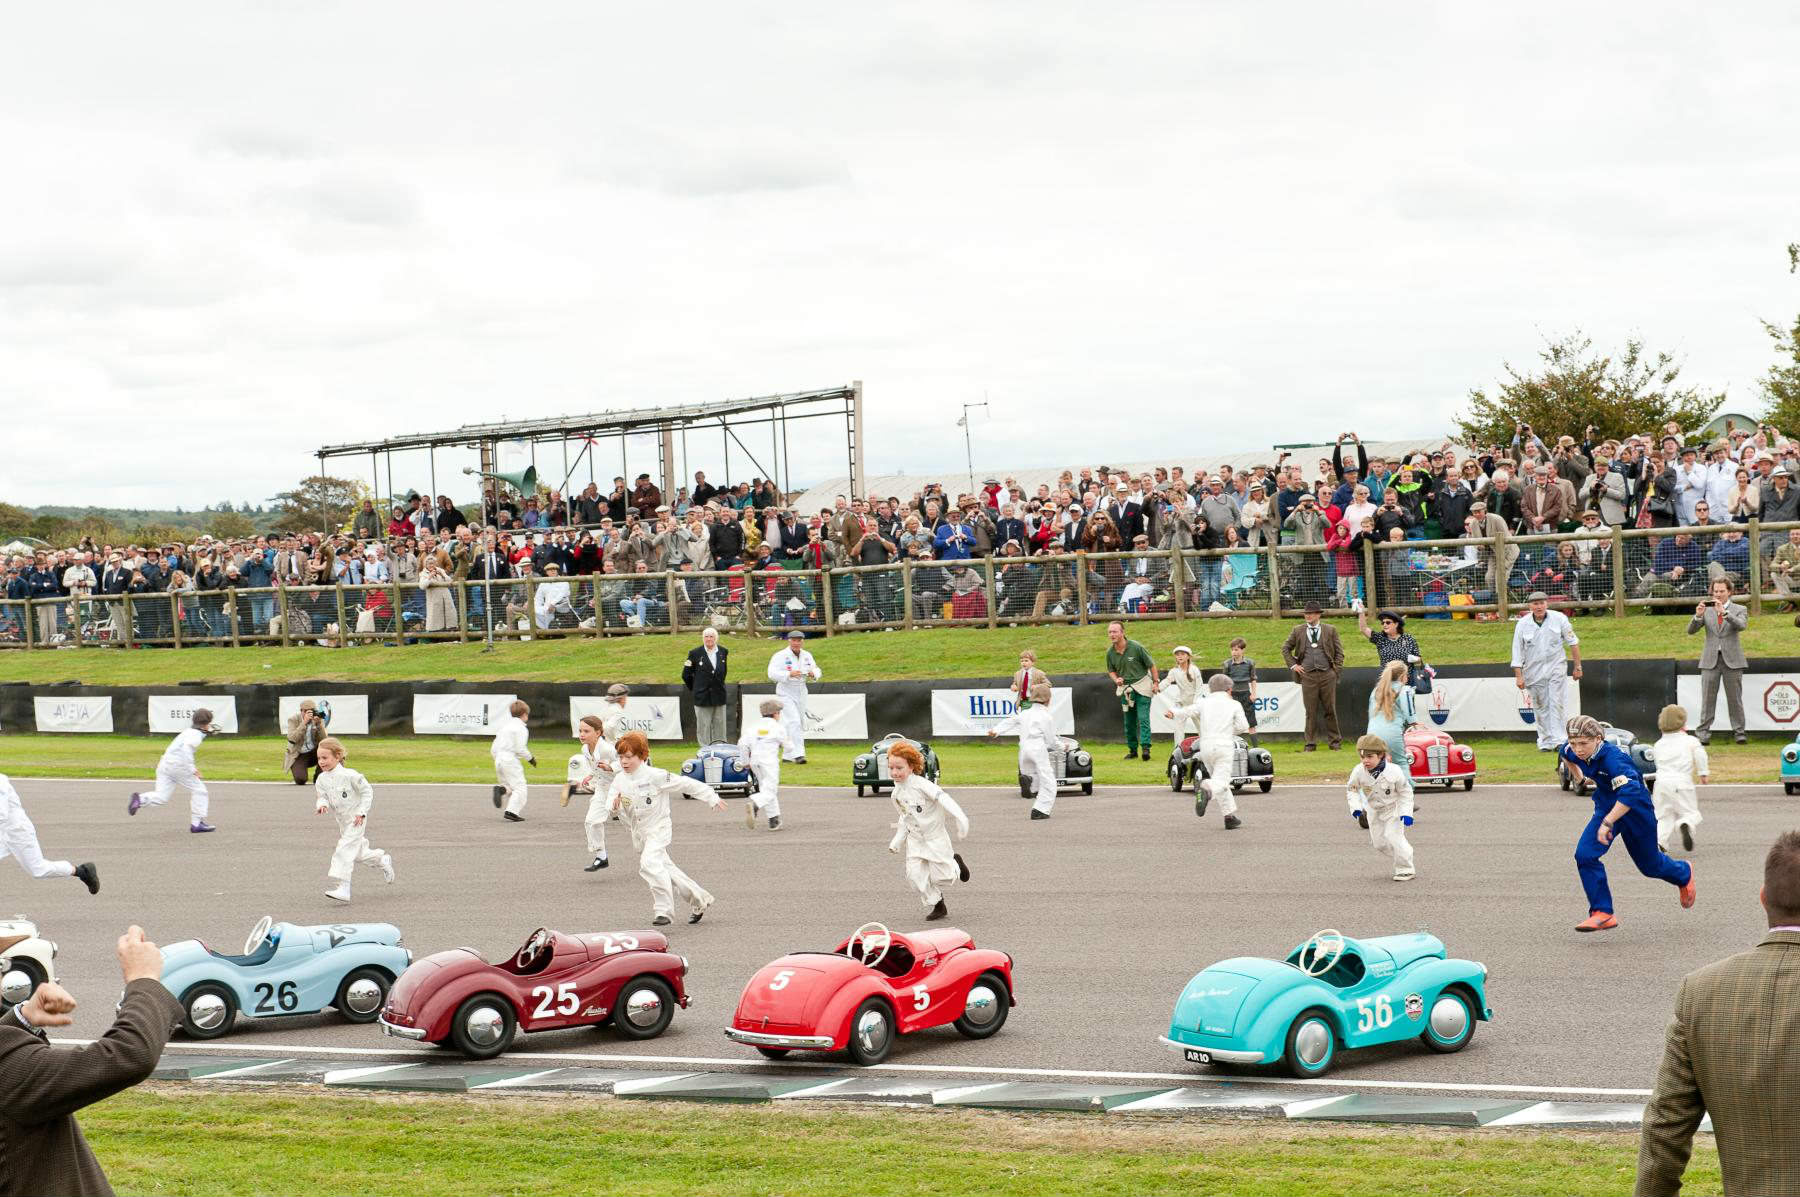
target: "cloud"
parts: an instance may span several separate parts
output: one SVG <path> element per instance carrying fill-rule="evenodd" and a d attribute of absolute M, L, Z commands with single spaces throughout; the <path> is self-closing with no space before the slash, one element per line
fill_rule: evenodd
<path fill-rule="evenodd" d="M 411 187 L 393 180 L 347 171 L 333 171 L 300 183 L 271 186 L 261 191 L 261 201 L 274 208 L 285 210 L 319 224 L 374 231 L 400 231 L 415 228 L 422 220 L 420 200 Z"/>
<path fill-rule="evenodd" d="M 645 130 L 617 134 L 608 147 L 577 159 L 568 172 L 575 180 L 655 191 L 666 195 L 695 198 L 803 191 L 818 188 L 847 187 L 853 183 L 849 166 L 841 156 L 826 147 L 779 132 L 728 130 L 701 139 Z"/>
<path fill-rule="evenodd" d="M 202 151 L 249 159 L 259 159 L 288 162 L 318 158 L 322 153 L 312 141 L 302 136 L 274 128 L 244 126 L 214 130 L 201 139 Z"/>

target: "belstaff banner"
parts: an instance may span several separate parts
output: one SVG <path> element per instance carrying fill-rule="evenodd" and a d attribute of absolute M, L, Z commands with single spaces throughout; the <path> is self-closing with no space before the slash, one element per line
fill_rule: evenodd
<path fill-rule="evenodd" d="M 151 733 L 178 733 L 191 727 L 193 712 L 200 708 L 209 709 L 213 715 L 213 725 L 219 733 L 235 733 L 239 730 L 235 697 L 227 695 L 152 695 L 148 696 L 148 728 Z"/>

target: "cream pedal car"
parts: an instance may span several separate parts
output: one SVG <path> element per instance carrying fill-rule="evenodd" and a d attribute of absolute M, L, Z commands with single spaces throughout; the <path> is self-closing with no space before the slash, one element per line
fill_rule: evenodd
<path fill-rule="evenodd" d="M 54 962 L 58 949 L 54 943 L 40 937 L 36 925 L 20 916 L 10 920 L 0 920 L 0 1005 L 10 1006 L 26 1001 L 39 984 L 55 979 Z"/>

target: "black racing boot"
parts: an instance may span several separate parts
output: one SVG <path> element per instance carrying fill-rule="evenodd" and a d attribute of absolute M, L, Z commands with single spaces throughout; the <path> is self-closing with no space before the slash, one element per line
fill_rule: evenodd
<path fill-rule="evenodd" d="M 971 875 L 971 871 L 963 857 L 959 854 L 952 853 L 959 870 L 959 880 L 964 883 L 969 882 Z"/>
<path fill-rule="evenodd" d="M 512 822 L 524 822 L 523 817 L 507 810 L 503 815 L 504 820 Z"/>
<path fill-rule="evenodd" d="M 1242 825 L 1241 820 L 1234 814 L 1225 816 L 1224 821 L 1224 828 L 1227 830 L 1234 830 L 1239 829 Z"/>
<path fill-rule="evenodd" d="M 605 869 L 609 867 L 609 861 L 606 855 L 603 853 L 595 856 L 592 862 L 584 868 L 584 872 L 594 872 Z"/>
<path fill-rule="evenodd" d="M 493 804 L 497 810 L 503 806 L 506 791 L 504 787 L 496 785 L 492 789 L 492 798 Z"/>
<path fill-rule="evenodd" d="M 97 866 L 91 862 L 85 862 L 75 867 L 74 877 L 84 883 L 91 894 L 97 894 L 100 887 Z M 1684 824 L 1684 833 L 1686 829 Z"/>
<path fill-rule="evenodd" d="M 1694 839 L 1690 826 L 1683 822 L 1678 827 L 1684 850 L 1691 852 L 1694 848 Z"/>
<path fill-rule="evenodd" d="M 926 921 L 940 921 L 948 917 L 947 906 L 941 898 L 934 907 L 926 916 Z"/>

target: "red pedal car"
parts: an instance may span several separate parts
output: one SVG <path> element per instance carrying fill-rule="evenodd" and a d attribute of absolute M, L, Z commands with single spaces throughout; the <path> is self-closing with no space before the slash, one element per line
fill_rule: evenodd
<path fill-rule="evenodd" d="M 809 951 L 787 954 L 759 970 L 745 987 L 726 1037 L 755 1047 L 767 1058 L 782 1058 L 792 1050 L 847 1051 L 856 1064 L 873 1065 L 887 1058 L 897 1036 L 948 1024 L 969 1039 L 986 1039 L 1004 1026 L 1013 1000 L 1011 957 L 1001 951 L 977 949 L 967 932 L 950 928 L 896 935 L 879 923 L 867 923 L 830 952 Z"/>
<path fill-rule="evenodd" d="M 1465 790 L 1472 790 L 1477 772 L 1474 750 L 1467 746 L 1458 745 L 1448 733 L 1428 727 L 1414 726 L 1404 732 L 1404 743 L 1409 756 L 1410 776 L 1416 787 L 1421 784 L 1440 785 L 1451 790 L 1459 780 Z"/>
<path fill-rule="evenodd" d="M 512 958 L 490 965 L 475 949 L 464 947 L 436 953 L 413 962 L 394 984 L 379 1019 L 385 1034 L 455 1047 L 470 1059 L 491 1059 L 509 1048 L 515 1033 L 611 1024 L 622 1038 L 641 1040 L 658 1036 L 670 1025 L 675 1007 L 690 1004 L 684 988 L 687 959 L 669 952 L 667 937 L 652 930 L 571 935 L 539 927 Z"/>

